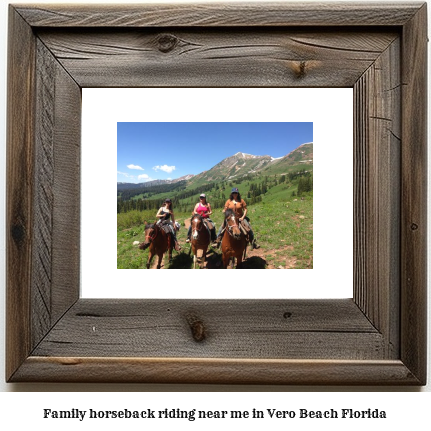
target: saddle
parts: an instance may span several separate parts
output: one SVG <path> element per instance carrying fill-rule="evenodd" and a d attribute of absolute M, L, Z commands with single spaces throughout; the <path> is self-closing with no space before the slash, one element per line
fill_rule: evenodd
<path fill-rule="evenodd" d="M 208 222 L 206 221 L 208 220 L 203 219 L 203 225 L 206 229 L 209 235 L 211 236 L 211 229 Z"/>
<path fill-rule="evenodd" d="M 172 233 L 173 231 L 173 229 L 171 223 L 168 221 L 161 221 L 160 223 L 160 227 L 163 229 L 166 234 Z"/>
<path fill-rule="evenodd" d="M 216 238 L 215 227 L 215 223 L 207 219 L 203 219 L 204 221 L 203 223 L 208 232 L 209 236 L 211 241 L 214 241 Z"/>
<path fill-rule="evenodd" d="M 245 217 L 239 224 L 240 229 L 246 237 L 247 241 L 249 240 L 249 233 L 251 229 L 250 225 L 249 224 L 247 219 Z"/>
<path fill-rule="evenodd" d="M 167 249 L 168 251 L 171 247 L 171 235 L 169 234 L 173 233 L 173 228 L 170 222 L 165 220 L 159 223 L 159 225 L 167 235 Z"/>
<path fill-rule="evenodd" d="M 215 228 L 215 224 L 211 221 L 207 219 L 203 219 L 204 224 L 206 228 L 210 231 L 210 230 Z"/>

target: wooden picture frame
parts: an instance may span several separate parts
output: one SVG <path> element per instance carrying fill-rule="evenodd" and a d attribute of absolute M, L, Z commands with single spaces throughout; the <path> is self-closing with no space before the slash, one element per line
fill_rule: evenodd
<path fill-rule="evenodd" d="M 426 67 L 427 23 L 426 3 L 400 3 L 313 3 L 157 5 L 11 5 L 9 11 L 7 154 L 7 302 L 6 379 L 10 382 L 142 382 L 260 384 L 424 385 L 426 381 L 426 279 L 427 202 Z M 80 142 L 81 88 L 86 87 L 178 87 L 350 87 L 354 89 L 354 299 L 327 300 L 93 300 L 80 298 Z"/>

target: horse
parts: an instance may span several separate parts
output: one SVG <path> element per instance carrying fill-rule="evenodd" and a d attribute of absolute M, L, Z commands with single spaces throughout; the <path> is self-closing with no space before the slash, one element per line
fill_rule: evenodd
<path fill-rule="evenodd" d="M 240 228 L 238 220 L 233 210 L 227 209 L 225 213 L 225 231 L 221 242 L 223 266 L 226 269 L 231 258 L 237 259 L 237 269 L 245 257 L 246 253 L 247 241 L 246 237 Z"/>
<path fill-rule="evenodd" d="M 144 250 L 149 247 L 149 255 L 146 267 L 149 269 L 152 260 L 155 254 L 158 256 L 158 260 L 157 269 L 161 269 L 161 263 L 163 258 L 163 254 L 167 251 L 169 251 L 169 260 L 173 259 L 172 258 L 172 251 L 174 246 L 173 241 L 170 237 L 170 235 L 166 233 L 160 224 L 156 222 L 157 223 L 145 225 L 145 241 L 139 245 L 139 249 Z"/>
<path fill-rule="evenodd" d="M 196 263 L 197 261 L 201 269 L 204 266 L 207 250 L 211 240 L 210 233 L 206 226 L 205 227 L 203 218 L 200 215 L 196 214 L 191 218 L 191 226 L 192 230 L 191 237 L 191 248 L 194 256 L 193 259 L 193 268 L 196 269 Z"/>

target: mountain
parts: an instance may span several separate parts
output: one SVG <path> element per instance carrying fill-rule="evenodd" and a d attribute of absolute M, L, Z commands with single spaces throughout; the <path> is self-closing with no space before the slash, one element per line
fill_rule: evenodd
<path fill-rule="evenodd" d="M 143 183 L 136 184 L 136 183 L 118 182 L 117 183 L 117 191 L 127 190 L 141 188 L 143 185 Z"/>
<path fill-rule="evenodd" d="M 267 155 L 263 156 L 257 156 L 239 152 L 223 160 L 209 170 L 196 175 L 193 179 L 192 183 L 213 182 L 227 180 L 240 176 L 243 176 L 248 174 L 252 174 L 261 170 L 270 163 L 273 159 L 272 157 Z"/>
<path fill-rule="evenodd" d="M 117 183 L 117 189 L 118 191 L 172 184 L 183 181 L 187 184 L 187 189 L 195 188 L 207 184 L 214 182 L 235 180 L 248 175 L 269 175 L 282 174 L 301 169 L 312 170 L 313 160 L 313 143 L 304 143 L 288 154 L 279 158 L 275 158 L 268 155 L 258 156 L 240 152 L 222 160 L 212 168 L 197 175 L 188 175 L 172 180 L 156 180 L 138 184 L 122 183 Z"/>
<path fill-rule="evenodd" d="M 168 180 L 166 181 L 170 181 L 170 183 L 175 183 L 181 181 L 186 181 L 194 177 L 194 175 L 193 174 L 190 174 L 183 176 L 176 179 L 170 180 Z"/>
<path fill-rule="evenodd" d="M 220 181 L 233 180 L 249 174 L 254 175 L 260 174 L 271 175 L 286 173 L 299 167 L 313 164 L 313 143 L 306 143 L 284 156 L 279 158 L 275 158 L 268 155 L 260 156 L 239 152 L 223 160 L 209 170 L 197 175 L 187 184 L 195 186 L 201 185 L 207 183 Z"/>
<path fill-rule="evenodd" d="M 181 181 L 187 181 L 194 177 L 194 175 L 190 174 L 171 180 L 154 180 L 142 183 L 135 183 L 117 182 L 117 191 L 136 189 L 138 189 L 155 186 L 169 184 L 173 184 L 177 183 Z"/>
<path fill-rule="evenodd" d="M 313 161 L 313 143 L 304 143 L 294 150 L 285 156 L 277 159 L 274 159 L 272 165 L 267 166 L 262 170 L 262 174 L 269 175 L 279 174 L 286 173 L 297 167 L 302 166 L 305 168 L 307 167 L 312 169 Z"/>

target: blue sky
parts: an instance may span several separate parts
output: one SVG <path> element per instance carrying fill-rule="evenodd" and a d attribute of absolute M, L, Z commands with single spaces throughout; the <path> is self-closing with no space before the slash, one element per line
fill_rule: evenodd
<path fill-rule="evenodd" d="M 117 127 L 117 182 L 139 183 L 159 179 L 173 179 L 189 174 L 197 174 L 212 167 L 222 160 L 239 152 L 256 155 L 268 155 L 275 158 L 284 156 L 302 144 L 313 141 L 313 123 L 309 122 L 286 123 L 233 123 L 208 123 L 202 122 L 192 123 L 170 123 L 156 122 L 152 123 L 136 122 L 118 122 Z"/>

